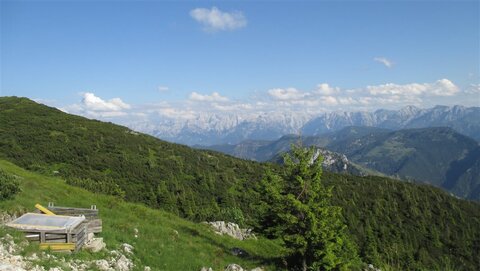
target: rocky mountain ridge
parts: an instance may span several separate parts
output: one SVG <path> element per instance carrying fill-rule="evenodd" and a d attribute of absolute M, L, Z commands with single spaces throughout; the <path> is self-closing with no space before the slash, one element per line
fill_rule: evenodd
<path fill-rule="evenodd" d="M 286 134 L 301 134 L 305 136 L 322 134 L 337 131 L 348 126 L 360 126 L 375 127 L 396 130 L 408 128 L 417 128 L 441 126 L 452 128 L 459 132 L 480 141 L 480 107 L 466 107 L 459 105 L 453 106 L 436 106 L 432 108 L 424 109 L 413 106 L 407 106 L 398 110 L 390 110 L 380 109 L 373 112 L 349 112 L 345 111 L 325 112 L 317 114 L 294 112 L 278 112 L 254 114 L 250 113 L 239 114 L 231 113 L 222 114 L 205 112 L 200 112 L 193 117 L 169 117 L 160 115 L 156 118 L 141 122 L 125 123 L 131 129 L 149 134 L 168 141 L 189 145 L 200 145 L 205 146 L 217 144 L 236 144 L 246 140 L 275 140 Z"/>

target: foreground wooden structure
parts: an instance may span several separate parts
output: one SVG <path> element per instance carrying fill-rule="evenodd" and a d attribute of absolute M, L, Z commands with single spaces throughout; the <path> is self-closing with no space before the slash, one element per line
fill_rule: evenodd
<path fill-rule="evenodd" d="M 92 204 L 90 208 L 84 208 L 62 207 L 54 206 L 54 203 L 49 202 L 47 210 L 52 212 L 57 215 L 74 216 L 84 216 L 86 220 L 85 221 L 87 228 L 87 233 L 98 233 L 102 232 L 102 221 L 103 220 L 99 219 L 98 212 L 99 210 L 95 207 L 97 206 Z"/>
<path fill-rule="evenodd" d="M 79 217 L 52 215 L 33 213 L 27 213 L 11 222 L 6 224 L 7 226 L 21 231 L 25 233 L 27 240 L 34 242 L 39 242 L 40 249 L 50 249 L 56 251 L 77 251 L 82 247 L 85 242 L 87 235 L 86 225 L 84 224 L 85 218 L 83 217 Z"/>
<path fill-rule="evenodd" d="M 32 242 L 38 242 L 41 249 L 50 249 L 53 251 L 79 251 L 87 241 L 89 234 L 94 234 L 102 231 L 102 221 L 98 216 L 98 210 L 94 204 L 90 209 L 84 208 L 60 207 L 56 207 L 53 203 L 49 203 L 47 208 L 40 205 L 35 205 L 38 211 L 35 213 L 27 213 L 11 222 L 6 224 L 7 226 L 21 231 L 25 233 L 27 239 Z"/>

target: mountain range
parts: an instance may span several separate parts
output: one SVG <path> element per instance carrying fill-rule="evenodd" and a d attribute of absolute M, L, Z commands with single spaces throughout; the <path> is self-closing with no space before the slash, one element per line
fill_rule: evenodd
<path fill-rule="evenodd" d="M 346 127 L 341 130 L 317 136 L 300 137 L 293 135 L 287 135 L 275 141 L 257 141 L 249 140 L 233 145 L 216 145 L 205 148 L 229 154 L 241 158 L 259 161 L 278 161 L 278 157 L 283 153 L 289 150 L 291 144 L 296 144 L 300 143 L 307 146 L 316 146 L 321 148 L 326 160 L 330 162 L 326 169 L 336 172 L 342 172 L 341 164 L 352 170 L 344 171 L 353 174 L 374 174 L 378 172 L 399 178 L 427 183 L 443 188 L 460 197 L 471 199 L 480 200 L 480 147 L 478 142 L 447 127 L 440 127 L 405 129 L 395 131 L 378 128 L 360 126 L 362 127 Z"/>
<path fill-rule="evenodd" d="M 316 114 L 292 112 L 288 113 L 234 114 L 230 113 L 224 114 L 202 112 L 194 117 L 167 117 L 161 116 L 153 120 L 125 123 L 131 129 L 149 134 L 168 141 L 189 145 L 201 145 L 236 144 L 246 140 L 275 140 L 286 134 L 301 134 L 305 136 L 314 135 L 337 131 L 348 126 L 366 126 L 396 130 L 409 128 L 442 127 L 449 127 L 476 140 L 480 140 L 480 107 L 467 107 L 457 105 L 453 106 L 436 106 L 432 108 L 424 109 L 413 106 L 408 106 L 398 110 L 388 110 L 382 109 L 372 112 L 327 112 Z"/>

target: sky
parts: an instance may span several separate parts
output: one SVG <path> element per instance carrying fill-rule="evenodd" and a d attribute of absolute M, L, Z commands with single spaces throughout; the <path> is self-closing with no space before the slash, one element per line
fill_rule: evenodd
<path fill-rule="evenodd" d="M 223 1 L 217 2 L 195 1 L 1 1 L 0 96 L 24 96 L 69 112 L 97 118 L 143 116 L 153 113 L 168 116 L 184 116 L 206 111 L 250 113 L 289 110 L 295 111 L 374 110 L 380 108 L 396 109 L 408 105 L 430 107 L 437 104 L 450 105 L 480 106 L 480 1 Z"/>

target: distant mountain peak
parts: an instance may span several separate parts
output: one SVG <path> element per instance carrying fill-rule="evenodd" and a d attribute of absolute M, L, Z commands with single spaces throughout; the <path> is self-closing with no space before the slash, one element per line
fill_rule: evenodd
<path fill-rule="evenodd" d="M 363 111 L 344 111 L 324 112 L 317 114 L 293 112 L 263 112 L 256 114 L 249 113 L 241 114 L 232 113 L 220 114 L 208 112 L 202 112 L 193 118 L 173 118 L 161 117 L 152 121 L 129 123 L 124 124 L 135 130 L 147 133 L 168 141 L 190 145 L 203 145 L 236 144 L 245 140 L 275 140 L 287 134 L 316 135 L 336 131 L 349 126 L 364 126 L 395 130 L 407 128 L 415 128 L 441 126 L 451 127 L 459 132 L 479 140 L 480 136 L 480 107 L 465 107 L 460 105 L 450 106 L 439 105 L 428 109 L 423 109 L 413 105 L 409 105 L 397 110 L 379 109 L 373 112 Z"/>

